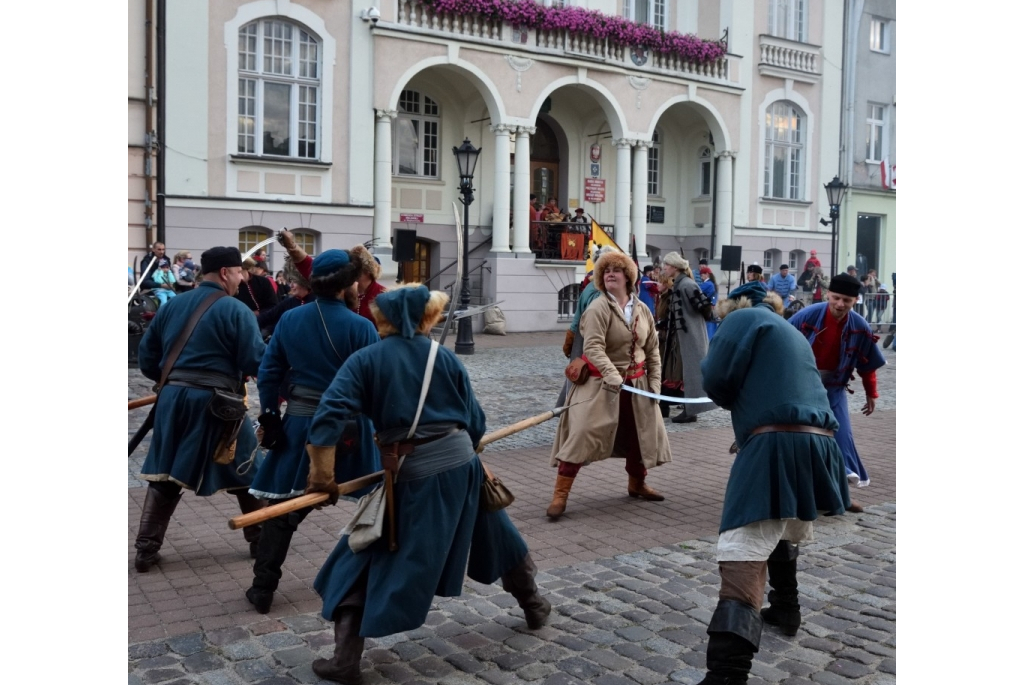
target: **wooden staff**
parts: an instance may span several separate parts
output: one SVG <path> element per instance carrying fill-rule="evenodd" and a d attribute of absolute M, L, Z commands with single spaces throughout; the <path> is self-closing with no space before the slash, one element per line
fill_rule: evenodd
<path fill-rule="evenodd" d="M 128 411 L 149 405 L 156 402 L 157 396 L 156 394 L 128 401 Z"/>
<path fill-rule="evenodd" d="M 275 517 L 287 514 L 297 510 L 321 504 L 330 498 L 326 493 L 314 493 L 300 496 L 282 503 L 271 505 L 254 512 L 234 517 L 228 523 L 230 529 L 235 530 L 260 523 Z M 491 443 L 547 421 L 563 413 L 569 406 L 563 406 L 526 419 L 488 434 L 482 437 L 477 448 L 478 452 Z M 339 495 L 347 494 L 363 488 L 384 477 L 387 472 L 382 470 L 350 481 L 338 484 Z M 389 520 L 394 524 L 392 492 L 386 492 Z M 385 478 L 385 487 L 390 490 L 389 479 Z"/>

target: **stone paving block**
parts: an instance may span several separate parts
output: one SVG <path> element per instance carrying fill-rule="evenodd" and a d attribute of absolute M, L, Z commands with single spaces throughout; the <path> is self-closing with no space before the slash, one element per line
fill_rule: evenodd
<path fill-rule="evenodd" d="M 139 675 L 135 674 L 128 674 L 128 685 L 143 685 L 143 680 Z"/>
<path fill-rule="evenodd" d="M 585 682 L 565 672 L 556 672 L 546 678 L 542 681 L 542 685 L 584 685 Z"/>
<path fill-rule="evenodd" d="M 686 685 L 693 685 L 701 681 L 707 673 L 704 669 L 690 668 L 682 668 L 670 674 L 670 681 L 682 683 Z"/>
<path fill-rule="evenodd" d="M 176 669 L 153 669 L 155 670 L 146 671 L 141 678 L 147 683 L 162 683 L 184 675 L 183 671 Z"/>
<path fill-rule="evenodd" d="M 266 649 L 256 641 L 251 640 L 241 642 L 233 643 L 222 648 L 221 653 L 227 658 L 232 661 L 238 661 L 257 658 L 261 656 L 265 653 Z"/>
<path fill-rule="evenodd" d="M 221 646 L 250 638 L 249 634 L 245 629 L 238 627 L 231 627 L 208 631 L 206 632 L 206 640 L 212 644 L 217 646 Z"/>
<path fill-rule="evenodd" d="M 581 635 L 582 638 L 593 643 L 607 645 L 619 642 L 619 638 L 612 632 L 604 630 L 592 630 L 582 634 Z"/>
<path fill-rule="evenodd" d="M 284 648 L 303 644 L 303 640 L 298 636 L 289 632 L 280 632 L 278 633 L 272 633 L 259 637 L 257 641 L 270 650 L 276 650 Z"/>
<path fill-rule="evenodd" d="M 466 627 L 453 621 L 446 621 L 435 628 L 434 632 L 437 637 L 444 639 L 449 639 L 464 634 L 469 633 L 469 629 Z"/>
<path fill-rule="evenodd" d="M 166 642 L 167 646 L 174 652 L 183 656 L 190 656 L 199 652 L 205 648 L 205 642 L 203 633 L 199 632 L 195 632 L 168 639 Z"/>
<path fill-rule="evenodd" d="M 177 665 L 180 661 L 178 656 L 165 655 L 141 660 L 135 664 L 135 668 L 142 670 L 170 667 Z"/>
<path fill-rule="evenodd" d="M 258 660 L 246 661 L 237 663 L 234 667 L 235 672 L 246 682 L 252 682 L 274 676 L 275 672 L 272 666 L 264 659 L 256 659 Z"/>
<path fill-rule="evenodd" d="M 665 675 L 643 667 L 637 666 L 627 671 L 625 674 L 641 685 L 653 685 L 664 682 L 668 679 Z"/>
<path fill-rule="evenodd" d="M 521 679 L 529 682 L 536 681 L 549 676 L 557 672 L 555 666 L 549 663 L 542 663 L 536 662 L 520 668 L 516 672 L 516 676 Z"/>
<path fill-rule="evenodd" d="M 129 660 L 133 660 L 146 659 L 161 656 L 168 652 L 168 645 L 161 642 L 155 643 L 145 643 L 129 645 L 128 650 L 128 656 Z"/>
<path fill-rule="evenodd" d="M 499 655 L 493 659 L 494 663 L 504 670 L 509 671 L 514 671 L 528 664 L 535 662 L 535 659 L 529 655 L 517 652 L 507 652 Z"/>
<path fill-rule="evenodd" d="M 475 628 L 476 632 L 492 640 L 503 642 L 505 640 L 516 635 L 515 631 L 500 625 L 489 623 Z"/>
<path fill-rule="evenodd" d="M 668 675 L 673 672 L 679 669 L 680 665 L 680 660 L 661 655 L 655 655 L 643 660 L 639 665 L 647 669 L 664 675 Z"/>
<path fill-rule="evenodd" d="M 622 628 L 615 631 L 615 634 L 625 640 L 633 642 L 640 642 L 651 638 L 655 636 L 653 632 L 641 626 L 630 626 L 632 627 Z"/>
<path fill-rule="evenodd" d="M 389 664 L 383 664 L 376 667 L 376 671 L 388 682 L 400 683 L 404 683 L 415 678 L 416 674 L 403 663 L 393 663 Z"/>
<path fill-rule="evenodd" d="M 579 656 L 573 656 L 554 663 L 558 670 L 573 677 L 586 681 L 600 674 L 602 671 L 601 667 L 590 661 Z"/>
<path fill-rule="evenodd" d="M 446 655 L 445 660 L 460 671 L 472 674 L 477 673 L 485 668 L 484 664 L 471 655 L 461 652 Z"/>
<path fill-rule="evenodd" d="M 204 651 L 197 653 L 185 658 L 181 663 L 187 671 L 194 673 L 200 673 L 217 669 L 223 668 L 225 664 L 224 660 L 213 653 Z"/>
<path fill-rule="evenodd" d="M 195 682 L 205 685 L 238 685 L 241 681 L 232 671 L 224 669 L 207 672 L 200 674 Z"/>
<path fill-rule="evenodd" d="M 518 681 L 517 677 L 511 673 L 497 668 L 486 670 L 480 672 L 475 676 L 493 685 L 506 685 Z"/>
<path fill-rule="evenodd" d="M 283 617 L 279 619 L 293 631 L 298 634 L 308 633 L 309 632 L 322 630 L 329 624 L 317 615 L 312 615 Z"/>
<path fill-rule="evenodd" d="M 409 666 L 427 678 L 434 679 L 442 677 L 453 672 L 454 668 L 443 660 L 433 655 L 429 655 L 415 660 L 409 663 Z"/>
<path fill-rule="evenodd" d="M 789 675 L 786 671 L 766 663 L 755 655 L 750 672 L 752 676 L 756 676 L 768 682 L 779 682 Z"/>
<path fill-rule="evenodd" d="M 303 645 L 274 651 L 271 656 L 275 661 L 285 668 L 288 669 L 310 663 L 317 657 L 309 648 Z"/>

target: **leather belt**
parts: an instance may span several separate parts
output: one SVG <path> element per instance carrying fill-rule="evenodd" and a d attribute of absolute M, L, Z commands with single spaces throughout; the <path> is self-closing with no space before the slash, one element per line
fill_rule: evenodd
<path fill-rule="evenodd" d="M 428 437 L 400 441 L 384 445 L 379 445 L 382 455 L 391 455 L 399 457 L 408 455 L 414 451 L 415 447 L 430 443 L 449 436 L 459 431 L 459 427 L 453 427 L 444 433 Z"/>
<path fill-rule="evenodd" d="M 759 426 L 750 432 L 751 436 L 767 433 L 777 432 L 802 433 L 821 435 L 829 437 L 834 437 L 834 431 L 827 429 L 804 425 L 796 424 L 768 424 L 770 425 Z"/>

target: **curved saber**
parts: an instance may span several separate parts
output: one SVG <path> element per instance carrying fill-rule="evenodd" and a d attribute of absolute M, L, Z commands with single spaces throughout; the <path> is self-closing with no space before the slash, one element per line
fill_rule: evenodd
<path fill-rule="evenodd" d="M 449 304 L 449 311 L 439 339 L 439 345 L 443 346 L 447 335 L 451 327 L 457 305 L 458 299 L 461 294 L 461 286 L 463 278 L 463 271 L 466 266 L 462 263 L 463 247 L 463 229 L 456 202 L 453 200 L 453 207 L 456 225 L 457 247 L 457 267 L 456 280 L 452 290 L 453 295 Z"/>
<path fill-rule="evenodd" d="M 276 241 L 276 237 L 272 237 L 262 241 L 258 243 L 245 253 L 242 256 L 243 261 L 248 258 L 252 257 L 255 252 L 261 248 L 270 244 Z"/>
<path fill-rule="evenodd" d="M 672 403 L 694 404 L 714 402 L 709 398 L 705 397 L 701 398 L 684 398 L 664 396 L 629 386 L 623 385 L 620 389 L 657 400 Z"/>
<path fill-rule="evenodd" d="M 159 260 L 154 256 L 143 273 L 137 281 L 130 292 L 128 300 L 129 305 L 134 297 L 140 289 L 142 283 Z"/>

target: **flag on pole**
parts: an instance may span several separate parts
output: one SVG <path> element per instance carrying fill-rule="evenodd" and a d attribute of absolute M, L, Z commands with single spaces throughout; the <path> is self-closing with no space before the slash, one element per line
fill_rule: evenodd
<path fill-rule="evenodd" d="M 593 218 L 592 220 L 591 239 L 588 246 L 587 257 L 587 272 L 592 271 L 594 267 L 593 256 L 595 247 L 600 246 L 602 247 L 612 245 L 621 252 L 624 252 Z"/>
<path fill-rule="evenodd" d="M 639 263 L 637 251 L 636 244 L 635 234 L 631 234 L 630 239 L 630 255 L 632 260 L 635 264 L 637 268 L 637 284 L 639 284 L 641 275 L 641 271 Z"/>
<path fill-rule="evenodd" d="M 890 165 L 889 159 L 885 158 L 881 164 L 881 180 L 883 188 L 888 189 L 896 189 L 896 180 L 895 176 L 896 170 L 896 165 Z"/>

